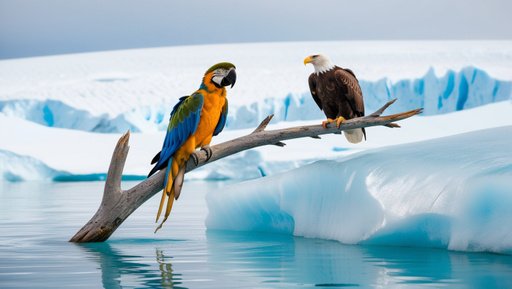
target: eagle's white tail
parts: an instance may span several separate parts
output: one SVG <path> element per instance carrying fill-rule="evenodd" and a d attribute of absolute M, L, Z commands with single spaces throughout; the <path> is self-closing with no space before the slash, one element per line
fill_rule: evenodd
<path fill-rule="evenodd" d="M 352 130 L 348 130 L 344 131 L 345 136 L 347 140 L 351 143 L 358 143 L 362 141 L 363 137 L 363 130 L 361 129 L 354 129 Z"/>

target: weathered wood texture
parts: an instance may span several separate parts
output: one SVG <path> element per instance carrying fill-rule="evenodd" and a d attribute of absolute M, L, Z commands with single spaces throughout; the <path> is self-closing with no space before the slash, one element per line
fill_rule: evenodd
<path fill-rule="evenodd" d="M 71 238 L 69 242 L 101 242 L 107 240 L 111 235 L 123 222 L 130 214 L 151 197 L 163 189 L 164 171 L 159 172 L 128 190 L 121 190 L 120 185 L 123 170 L 129 148 L 129 132 L 126 132 L 119 140 L 114 151 L 111 161 L 105 186 L 102 202 L 96 214 Z M 365 127 L 378 126 L 399 127 L 395 122 L 421 113 L 422 109 L 418 109 L 386 116 L 380 115 L 396 100 L 392 100 L 375 112 L 367 116 L 348 120 L 341 124 L 339 128 L 332 124 L 325 128 L 320 125 L 301 126 L 275 130 L 264 130 L 273 116 L 268 116 L 251 134 L 234 139 L 211 147 L 213 154 L 208 162 L 212 162 L 230 155 L 253 148 L 265 145 L 273 145 L 284 146 L 283 140 L 307 137 L 318 138 L 319 135 L 337 133 L 346 130 Z M 204 165 L 207 161 L 205 152 L 200 152 L 197 167 L 192 160 L 187 163 L 187 172 Z"/>

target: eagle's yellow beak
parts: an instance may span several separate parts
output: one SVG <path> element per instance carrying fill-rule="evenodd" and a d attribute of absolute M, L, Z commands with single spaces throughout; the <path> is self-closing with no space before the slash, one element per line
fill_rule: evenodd
<path fill-rule="evenodd" d="M 305 65 L 312 62 L 313 61 L 313 57 L 311 56 L 309 56 L 305 58 L 304 61 L 304 65 Z"/>

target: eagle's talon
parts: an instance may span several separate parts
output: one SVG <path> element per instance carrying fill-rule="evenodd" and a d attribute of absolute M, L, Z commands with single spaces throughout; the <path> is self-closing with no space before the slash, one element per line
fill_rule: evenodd
<path fill-rule="evenodd" d="M 205 151 L 206 155 L 206 162 L 212 157 L 213 153 L 211 147 L 208 145 L 201 147 L 201 150 L 204 151 Z"/>
<path fill-rule="evenodd" d="M 327 129 L 329 124 L 333 122 L 335 122 L 335 120 L 330 118 L 326 118 L 328 119 L 324 121 L 322 121 L 322 127 L 326 129 Z"/>
<path fill-rule="evenodd" d="M 336 124 L 337 128 L 340 128 L 341 124 L 346 120 L 344 117 L 340 116 L 341 117 L 336 118 Z"/>

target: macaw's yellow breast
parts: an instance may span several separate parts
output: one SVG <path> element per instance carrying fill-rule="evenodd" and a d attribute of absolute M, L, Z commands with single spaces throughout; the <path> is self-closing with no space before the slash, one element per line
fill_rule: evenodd
<path fill-rule="evenodd" d="M 214 91 L 207 91 L 202 89 L 198 91 L 204 96 L 204 102 L 202 110 L 199 124 L 195 134 L 196 142 L 197 147 L 203 146 L 209 144 L 213 135 L 215 129 L 218 123 L 222 110 L 222 109 L 226 102 L 226 90 L 223 88 L 219 89 L 215 89 Z"/>

